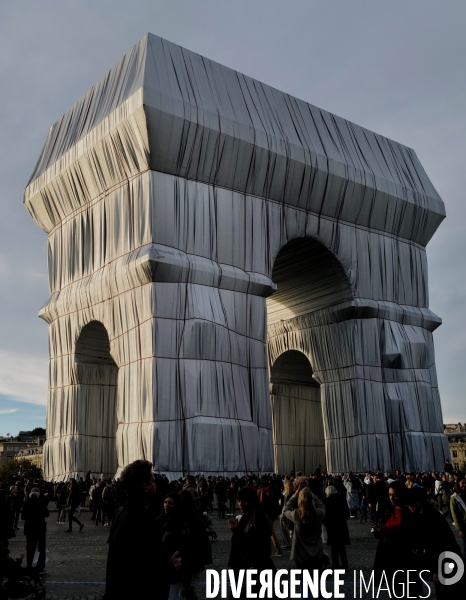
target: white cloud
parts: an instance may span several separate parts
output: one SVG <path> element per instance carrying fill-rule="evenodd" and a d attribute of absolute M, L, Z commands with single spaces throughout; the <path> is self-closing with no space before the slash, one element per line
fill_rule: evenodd
<path fill-rule="evenodd" d="M 14 408 L 12 409 L 6 409 L 0 410 L 0 414 L 10 414 L 14 413 L 18 411 L 18 409 Z"/>
<path fill-rule="evenodd" d="M 46 404 L 47 394 L 48 360 L 0 349 L 0 395 L 7 396 L 14 400 L 44 405 Z"/>

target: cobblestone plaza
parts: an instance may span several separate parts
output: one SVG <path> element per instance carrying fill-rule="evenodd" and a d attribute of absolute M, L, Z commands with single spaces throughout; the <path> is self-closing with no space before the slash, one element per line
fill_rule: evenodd
<path fill-rule="evenodd" d="M 56 524 L 57 511 L 52 511 L 48 519 L 47 546 L 49 553 L 49 561 L 44 578 L 47 592 L 46 600 L 99 600 L 105 594 L 105 573 L 109 528 L 100 526 L 96 527 L 90 519 L 91 514 L 88 510 L 82 513 L 82 520 L 86 524 L 81 534 L 75 529 L 72 535 L 64 535 L 65 526 Z M 346 598 L 353 598 L 353 571 L 363 571 L 366 580 L 369 578 L 377 545 L 377 541 L 370 532 L 370 525 L 360 524 L 359 519 L 352 519 L 348 521 L 351 540 L 351 545 L 347 547 L 349 563 L 349 570 L 346 577 L 344 590 Z M 219 537 L 212 544 L 213 564 L 209 567 L 218 570 L 226 568 L 230 550 L 230 534 L 226 520 L 219 520 L 214 516 L 213 527 Z M 25 538 L 19 530 L 18 536 L 10 542 L 11 556 L 16 556 L 25 551 Z M 283 557 L 273 557 L 277 569 L 289 569 L 293 567 L 289 557 L 289 550 L 283 550 Z M 206 599 L 205 574 L 203 572 L 196 590 L 199 600 Z M 378 597 L 382 599 L 390 597 L 383 591 Z M 157 581 L 154 581 L 154 598 L 156 598 Z M 429 598 L 436 598 L 433 587 Z M 362 598 L 372 598 L 372 595 L 363 595 Z"/>

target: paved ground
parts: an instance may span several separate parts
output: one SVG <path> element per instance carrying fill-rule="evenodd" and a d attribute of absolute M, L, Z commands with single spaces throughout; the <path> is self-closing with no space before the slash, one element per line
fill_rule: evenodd
<path fill-rule="evenodd" d="M 52 511 L 48 521 L 47 545 L 49 552 L 49 562 L 45 579 L 48 600 L 92 600 L 102 598 L 105 590 L 105 569 L 107 550 L 108 527 L 94 526 L 87 511 L 82 513 L 82 521 L 86 524 L 83 532 L 79 533 L 77 529 L 71 534 L 64 534 L 67 525 L 58 525 L 56 521 L 57 513 Z M 346 598 L 353 598 L 353 570 L 362 570 L 368 575 L 372 567 L 373 559 L 377 543 L 370 532 L 370 526 L 359 523 L 358 519 L 348 521 L 352 543 L 348 548 L 349 570 L 346 577 L 345 592 Z M 213 527 L 218 535 L 218 540 L 212 544 L 213 560 L 213 568 L 217 569 L 226 568 L 230 547 L 230 535 L 226 521 L 219 521 L 214 516 Z M 21 531 L 17 531 L 18 536 L 9 542 L 13 557 L 25 551 L 25 539 Z M 292 564 L 289 558 L 289 551 L 284 551 L 283 558 L 274 558 L 277 568 L 291 568 Z M 205 576 L 203 575 L 197 586 L 197 592 L 200 600 L 205 599 Z M 378 598 L 389 597 L 381 593 Z M 363 597 L 372 598 L 372 594 Z M 430 598 L 436 598 L 433 593 Z"/>

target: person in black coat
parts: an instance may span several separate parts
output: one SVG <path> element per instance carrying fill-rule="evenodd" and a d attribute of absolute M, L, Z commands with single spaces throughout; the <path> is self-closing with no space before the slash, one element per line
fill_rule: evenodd
<path fill-rule="evenodd" d="M 155 597 L 159 600 L 167 600 L 169 591 L 169 582 L 173 573 L 181 568 L 181 560 L 176 551 L 169 557 L 163 543 L 160 529 L 157 525 L 157 510 L 153 510 L 152 501 L 156 493 L 155 479 L 150 461 L 138 460 L 126 466 L 121 475 L 121 483 L 125 489 L 127 497 L 127 503 L 119 513 L 110 531 L 106 573 L 106 587 L 105 600 L 142 599 Z"/>
<path fill-rule="evenodd" d="M 235 515 L 237 496 L 238 491 L 237 486 L 235 482 L 231 482 L 230 486 L 227 493 L 229 504 L 229 513 L 233 515 L 234 516 Z"/>
<path fill-rule="evenodd" d="M 379 473 L 372 476 L 372 480 L 370 484 L 366 485 L 365 494 L 370 512 L 370 516 L 371 520 L 377 522 L 384 518 L 387 511 L 391 510 L 387 485 L 381 473 Z"/>
<path fill-rule="evenodd" d="M 15 530 L 19 530 L 18 523 L 22 508 L 24 498 L 24 494 L 22 490 L 18 484 L 20 483 L 18 481 L 11 491 L 10 495 L 11 509 L 14 516 L 14 526 Z"/>
<path fill-rule="evenodd" d="M 26 537 L 26 553 L 27 567 L 31 570 L 36 548 L 40 554 L 37 564 L 37 571 L 42 572 L 45 566 L 46 548 L 46 518 L 50 514 L 40 494 L 39 488 L 32 488 L 28 499 L 23 505 L 21 516 L 24 522 L 24 533 Z"/>
<path fill-rule="evenodd" d="M 453 598 L 466 598 L 466 574 L 458 583 L 451 585 L 445 585 L 439 582 L 439 557 L 442 552 L 449 551 L 461 556 L 461 550 L 448 523 L 443 515 L 429 503 L 427 493 L 419 487 L 415 487 L 408 491 L 407 505 L 414 517 L 414 532 L 416 552 L 419 561 L 418 570 L 428 570 L 428 574 L 424 574 L 424 578 L 433 581 L 438 600 L 449 600 Z"/>
<path fill-rule="evenodd" d="M 227 500 L 227 488 L 226 483 L 223 478 L 224 477 L 219 477 L 216 482 L 214 490 L 216 495 L 217 500 L 218 516 L 219 519 L 226 519 L 226 506 L 225 504 Z"/>
<path fill-rule="evenodd" d="M 272 527 L 258 499 L 256 491 L 250 487 L 242 487 L 238 493 L 238 501 L 240 509 L 243 514 L 239 521 L 229 521 L 229 525 L 232 532 L 231 548 L 228 567 L 234 570 L 237 577 L 240 569 L 258 569 L 257 581 L 262 570 L 269 569 L 276 570 L 271 557 L 270 541 L 272 532 Z M 240 599 L 246 599 L 246 591 L 243 584 Z M 254 588 L 252 592 L 258 592 Z"/>
<path fill-rule="evenodd" d="M 191 599 L 194 595 L 194 590 L 191 586 L 193 576 L 200 566 L 197 562 L 200 558 L 200 547 L 196 545 L 196 541 L 190 528 L 185 518 L 185 513 L 182 508 L 181 492 L 172 492 L 166 495 L 162 514 L 157 518 L 157 525 L 161 532 L 165 553 L 169 556 L 178 552 L 182 565 L 179 571 L 170 575 L 170 598 L 178 597 L 180 591 L 186 597 Z M 191 495 L 186 489 L 184 492 Z"/>
<path fill-rule="evenodd" d="M 69 522 L 69 527 L 64 533 L 72 533 L 72 525 L 74 520 L 79 526 L 79 531 L 81 532 L 85 525 L 78 520 L 74 515 L 75 510 L 80 506 L 81 500 L 81 492 L 77 483 L 75 479 L 71 477 L 67 501 L 68 518 Z"/>
<path fill-rule="evenodd" d="M 325 511 L 325 515 L 323 523 L 325 525 L 327 533 L 327 543 L 331 548 L 333 568 L 340 568 L 340 561 L 343 568 L 348 568 L 348 561 L 345 546 L 351 544 L 348 527 L 346 521 L 350 518 L 350 513 L 346 498 L 339 493 L 334 486 L 328 486 L 325 491 L 326 497 L 324 500 Z"/>
<path fill-rule="evenodd" d="M 8 548 L 9 543 L 8 540 L 16 536 L 14 529 L 13 524 L 14 517 L 11 510 L 11 506 L 6 489 L 2 488 L 0 483 L 0 548 Z"/>
<path fill-rule="evenodd" d="M 188 490 L 183 490 L 178 493 L 181 501 L 181 512 L 184 520 L 187 524 L 190 532 L 191 540 L 193 544 L 192 550 L 193 554 L 193 564 L 194 574 L 202 570 L 208 565 L 212 564 L 212 556 L 211 545 L 204 522 L 196 508 L 195 502 L 193 497 Z"/>

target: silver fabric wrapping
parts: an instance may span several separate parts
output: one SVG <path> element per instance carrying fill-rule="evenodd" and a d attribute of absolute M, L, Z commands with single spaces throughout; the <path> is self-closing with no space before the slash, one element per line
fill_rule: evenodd
<path fill-rule="evenodd" d="M 32 217 L 48 233 L 50 298 L 39 314 L 50 324 L 50 378 L 44 465 L 47 477 L 56 479 L 91 472 L 112 475 L 134 459 L 147 457 L 158 471 L 177 477 L 184 473 L 227 474 L 326 465 L 331 471 L 440 468 L 448 453 L 436 380 L 432 332 L 441 322 L 428 308 L 426 245 L 445 215 L 444 206 L 412 150 L 148 33 L 97 85 L 52 127 L 25 193 L 25 204 Z M 289 350 L 305 354 L 313 372 L 313 384 L 270 382 L 269 374 L 280 356 Z"/>

